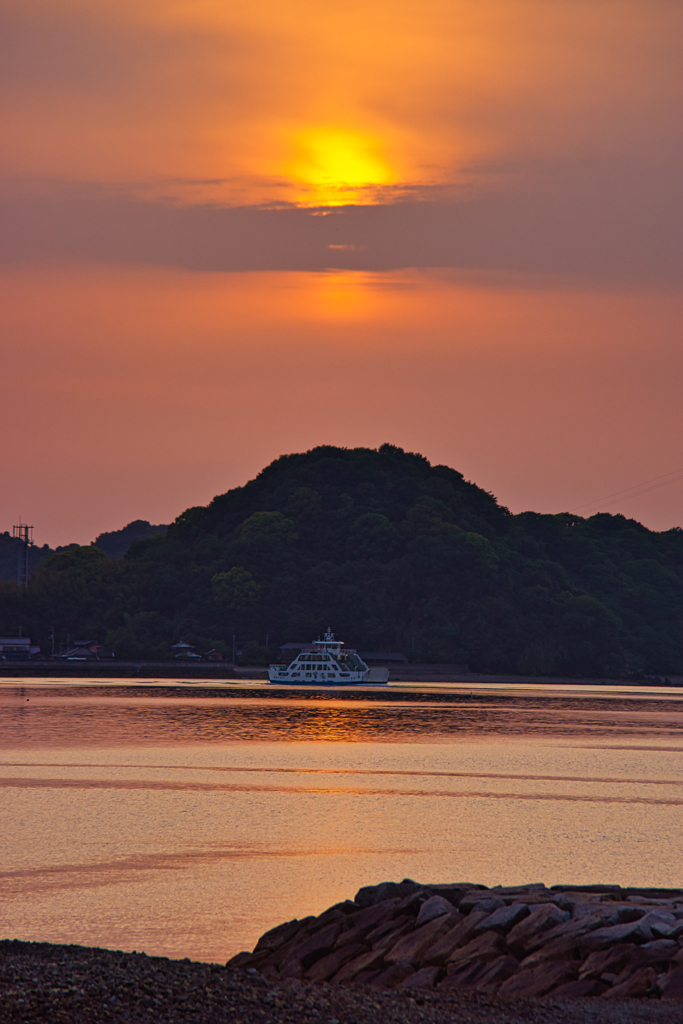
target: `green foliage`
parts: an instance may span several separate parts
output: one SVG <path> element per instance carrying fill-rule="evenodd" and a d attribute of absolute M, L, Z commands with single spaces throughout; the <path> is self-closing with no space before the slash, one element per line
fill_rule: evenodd
<path fill-rule="evenodd" d="M 270 540 L 280 543 L 285 543 L 296 539 L 296 532 L 292 521 L 279 512 L 275 511 L 261 511 L 253 514 L 238 527 L 236 533 L 246 543 L 252 543 L 264 540 Z"/>
<path fill-rule="evenodd" d="M 258 596 L 260 588 L 251 573 L 240 566 L 235 566 L 227 572 L 217 573 L 212 577 L 211 582 L 215 598 L 219 603 L 232 610 L 247 609 L 253 606 Z"/>
<path fill-rule="evenodd" d="M 349 530 L 350 553 L 353 558 L 387 560 L 397 550 L 401 543 L 401 536 L 386 516 L 378 513 L 365 513 L 353 522 Z"/>
<path fill-rule="evenodd" d="M 231 651 L 233 633 L 247 660 L 268 661 L 281 642 L 313 639 L 329 624 L 347 643 L 362 649 L 404 650 L 413 659 L 464 662 L 481 671 L 582 675 L 652 672 L 670 674 L 683 672 L 683 530 L 655 533 L 622 516 L 511 515 L 496 499 L 447 466 L 431 466 L 424 457 L 384 444 L 378 450 L 323 447 L 279 458 L 244 486 L 216 497 L 208 506 L 187 509 L 163 536 L 139 540 L 120 559 L 108 559 L 95 547 L 73 547 L 48 557 L 22 592 L 13 583 L 0 584 L 0 630 L 14 631 L 19 624 L 45 648 L 51 625 L 58 635 L 103 640 L 121 656 L 140 658 L 171 657 L 171 645 L 182 638 L 202 650 Z"/>

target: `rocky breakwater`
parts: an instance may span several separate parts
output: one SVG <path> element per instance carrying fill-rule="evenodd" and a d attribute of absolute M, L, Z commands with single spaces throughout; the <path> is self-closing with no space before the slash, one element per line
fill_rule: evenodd
<path fill-rule="evenodd" d="M 279 979 L 373 986 L 379 988 L 447 992 L 466 991 L 512 999 L 551 995 L 555 998 L 593 997 L 608 1000 L 631 998 L 683 1001 L 683 890 L 640 889 L 606 885 L 581 887 L 532 885 L 488 888 L 476 884 L 424 885 L 406 880 L 362 888 L 353 900 L 339 903 L 318 916 L 282 923 L 262 936 L 253 952 L 240 952 L 227 965 Z"/>

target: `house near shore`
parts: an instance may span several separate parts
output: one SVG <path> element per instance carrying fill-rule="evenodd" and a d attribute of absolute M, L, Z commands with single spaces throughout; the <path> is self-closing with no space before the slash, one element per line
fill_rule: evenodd
<path fill-rule="evenodd" d="M 84 641 L 74 641 L 72 645 L 68 647 L 66 651 L 61 653 L 59 656 L 62 660 L 99 660 L 104 652 L 103 646 L 96 641 L 90 640 Z"/>
<path fill-rule="evenodd" d="M 174 654 L 174 659 L 190 659 L 201 660 L 201 656 L 195 653 L 193 645 L 180 641 L 170 647 Z"/>
<path fill-rule="evenodd" d="M 27 660 L 40 654 L 40 647 L 31 643 L 30 637 L 0 637 L 0 660 L 7 661 Z"/>

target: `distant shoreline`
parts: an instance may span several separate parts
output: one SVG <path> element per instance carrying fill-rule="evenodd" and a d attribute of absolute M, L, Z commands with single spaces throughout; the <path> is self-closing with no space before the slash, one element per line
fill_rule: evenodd
<path fill-rule="evenodd" d="M 91 679 L 154 680 L 242 682 L 267 680 L 267 669 L 263 667 L 235 666 L 230 663 L 179 664 L 159 661 L 103 661 L 71 662 L 20 662 L 0 664 L 0 682 L 18 679 Z M 506 674 L 489 674 L 459 671 L 457 666 L 445 664 L 407 664 L 400 667 L 390 666 L 389 688 L 394 684 L 488 684 L 533 685 L 541 687 L 572 686 L 659 687 L 675 690 L 683 687 L 683 676 L 647 676 L 641 680 L 633 678 L 544 676 Z M 317 689 L 347 689 L 351 687 L 322 687 L 318 684 L 285 688 L 309 691 Z"/>

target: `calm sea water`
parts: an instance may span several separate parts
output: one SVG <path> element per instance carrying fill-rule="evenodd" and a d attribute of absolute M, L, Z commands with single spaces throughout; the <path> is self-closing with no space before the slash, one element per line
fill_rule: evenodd
<path fill-rule="evenodd" d="M 653 886 L 683 886 L 683 694 L 576 687 L 561 691 L 472 687 L 338 691 L 307 697 L 255 685 L 76 683 L 56 681 L 0 684 L 0 937 L 76 943 L 221 962 L 242 948 L 251 948 L 260 934 L 277 922 L 318 912 L 367 884 L 408 877 L 427 882 L 473 881 L 486 884 L 615 882 Z"/>

